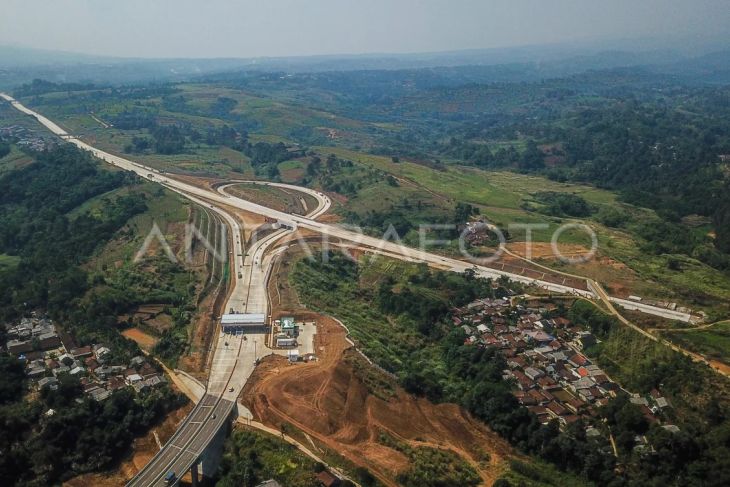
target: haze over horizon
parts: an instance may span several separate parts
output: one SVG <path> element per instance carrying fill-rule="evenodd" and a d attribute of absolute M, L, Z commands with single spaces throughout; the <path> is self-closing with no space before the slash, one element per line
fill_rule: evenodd
<path fill-rule="evenodd" d="M 213 0 L 203 6 L 195 0 L 129 0 L 122 2 L 91 0 L 5 0 L 0 21 L 0 44 L 107 56 L 153 58 L 269 57 L 349 54 L 433 52 L 617 39 L 676 37 L 727 38 L 730 10 L 724 0 L 618 0 L 611 2 L 564 0 L 549 2 L 537 0 L 498 1 L 458 0 L 446 3 L 436 0 L 375 0 L 366 3 L 353 0 L 272 0 L 264 2 Z"/>

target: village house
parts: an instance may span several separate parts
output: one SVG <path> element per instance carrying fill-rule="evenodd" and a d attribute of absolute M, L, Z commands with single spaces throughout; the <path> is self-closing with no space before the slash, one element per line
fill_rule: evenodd
<path fill-rule="evenodd" d="M 454 310 L 453 326 L 459 326 L 466 335 L 465 343 L 471 346 L 496 347 L 505 359 L 507 367 L 501 374 L 504 379 L 513 381 L 515 388 L 513 394 L 520 404 L 526 407 L 544 424 L 556 419 L 562 428 L 583 418 L 588 429 L 597 408 L 605 404 L 620 391 L 620 387 L 612 381 L 600 367 L 592 363 L 583 351 L 597 343 L 596 337 L 562 317 L 549 316 L 550 307 L 536 307 L 537 299 L 527 306 L 519 304 L 512 306 L 506 301 L 476 300 L 463 307 Z M 668 403 L 658 393 L 652 395 L 652 410 L 658 411 Z M 646 409 L 645 414 L 652 414 L 650 409 L 642 403 L 641 407 Z"/>

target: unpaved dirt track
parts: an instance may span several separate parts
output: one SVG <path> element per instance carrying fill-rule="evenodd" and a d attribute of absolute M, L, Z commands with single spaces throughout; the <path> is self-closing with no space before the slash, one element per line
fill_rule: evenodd
<path fill-rule="evenodd" d="M 250 409 L 256 419 L 278 430 L 285 423 L 291 424 L 321 444 L 342 455 L 352 463 L 367 468 L 386 485 L 395 485 L 394 477 L 409 467 L 408 460 L 403 454 L 378 443 L 380 433 L 387 433 L 414 447 L 425 446 L 452 451 L 474 467 L 488 486 L 506 469 L 506 460 L 515 455 L 508 443 L 469 415 L 466 411 L 454 404 L 433 404 L 424 399 L 416 398 L 399 389 L 387 401 L 372 394 L 358 377 L 354 365 L 363 363 L 345 359 L 347 355 L 355 353 L 346 339 L 346 331 L 331 318 L 309 315 L 306 319 L 315 318 L 318 326 L 317 341 L 315 347 L 320 360 L 314 363 L 291 365 L 281 357 L 269 357 L 252 375 L 243 393 L 243 401 Z M 485 453 L 489 454 L 489 462 L 480 462 Z"/>

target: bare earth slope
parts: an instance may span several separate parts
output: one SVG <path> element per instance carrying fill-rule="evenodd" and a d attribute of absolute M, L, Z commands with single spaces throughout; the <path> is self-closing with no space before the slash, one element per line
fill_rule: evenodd
<path fill-rule="evenodd" d="M 369 367 L 350 346 L 346 339 L 346 331 L 331 319 L 317 315 L 318 331 L 315 347 L 320 360 L 309 364 L 290 365 L 281 357 L 269 357 L 258 367 L 249 381 L 243 394 L 244 400 L 256 419 L 272 427 L 280 428 L 282 424 L 289 423 L 334 451 L 338 452 L 355 464 L 368 468 L 382 481 L 388 485 L 395 485 L 394 478 L 400 472 L 408 468 L 408 459 L 402 454 L 378 442 L 378 437 L 384 432 L 413 446 L 426 446 L 450 450 L 459 455 L 477 470 L 487 485 L 491 484 L 506 467 L 505 461 L 514 454 L 509 445 L 461 408 L 452 404 L 436 405 L 408 394 L 396 387 L 389 400 L 373 395 L 362 379 L 364 371 L 355 368 Z"/>

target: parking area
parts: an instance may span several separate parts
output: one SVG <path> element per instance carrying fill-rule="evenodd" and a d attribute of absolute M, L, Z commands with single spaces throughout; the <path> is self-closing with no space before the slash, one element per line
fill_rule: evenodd
<path fill-rule="evenodd" d="M 299 325 L 299 334 L 297 339 L 299 346 L 299 354 L 302 356 L 315 353 L 314 344 L 314 338 L 316 334 L 316 326 L 315 322 L 305 322 Z"/>

